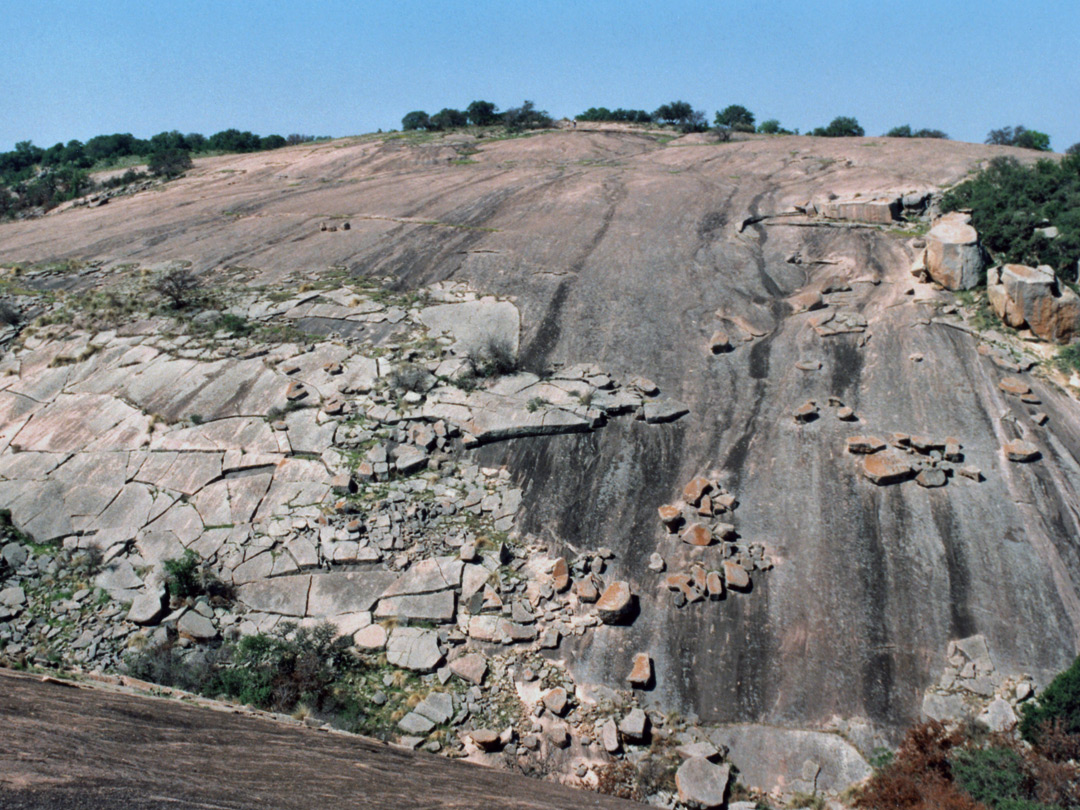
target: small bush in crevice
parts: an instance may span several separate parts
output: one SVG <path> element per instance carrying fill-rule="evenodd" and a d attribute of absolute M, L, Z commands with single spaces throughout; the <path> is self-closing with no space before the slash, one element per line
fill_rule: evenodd
<path fill-rule="evenodd" d="M 186 268 L 174 268 L 159 275 L 151 284 L 151 288 L 165 298 L 173 309 L 183 309 L 193 304 L 199 297 L 201 283 L 196 275 L 190 270 Z"/>
<path fill-rule="evenodd" d="M 410 392 L 423 393 L 429 389 L 432 376 L 428 369 L 418 363 L 406 363 L 394 370 L 391 374 L 389 380 L 391 387 L 396 390 Z"/>
<path fill-rule="evenodd" d="M 188 548 L 181 557 L 164 561 L 166 576 L 165 584 L 169 595 L 181 599 L 193 598 L 204 595 L 228 600 L 232 597 L 228 586 L 220 581 L 210 568 L 204 564 L 199 555 Z"/>
<path fill-rule="evenodd" d="M 506 338 L 491 336 L 484 343 L 482 347 L 470 351 L 465 357 L 474 376 L 482 378 L 487 378 L 514 373 L 519 369 L 518 360 L 511 342 Z"/>
<path fill-rule="evenodd" d="M 20 322 L 20 315 L 18 310 L 5 302 L 0 301 L 0 325 L 11 326 L 17 326 Z"/>

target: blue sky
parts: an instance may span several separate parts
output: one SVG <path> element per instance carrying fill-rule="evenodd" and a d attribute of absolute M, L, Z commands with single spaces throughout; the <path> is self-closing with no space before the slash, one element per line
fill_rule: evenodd
<path fill-rule="evenodd" d="M 841 115 L 854 115 L 871 135 L 901 124 L 942 129 L 958 140 L 982 141 L 990 128 L 1019 124 L 1047 132 L 1059 152 L 1080 138 L 1080 2 L 979 0 L 910 0 L 890 4 L 860 0 L 739 1 L 551 0 L 344 0 L 132 2 L 128 0 L 0 0 L 0 151 L 26 138 L 41 146 L 116 131 L 144 137 L 169 128 L 211 134 L 231 126 L 256 132 L 345 135 L 397 127 L 405 112 L 465 106 L 473 99 L 491 100 L 504 109 L 528 98 L 555 115 L 571 116 L 592 105 L 653 109 L 663 102 L 683 98 L 709 114 L 731 103 L 742 103 L 757 114 L 805 130 Z"/>

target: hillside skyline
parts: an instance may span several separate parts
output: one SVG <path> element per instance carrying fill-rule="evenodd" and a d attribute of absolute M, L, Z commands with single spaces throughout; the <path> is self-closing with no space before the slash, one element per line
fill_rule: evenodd
<path fill-rule="evenodd" d="M 432 113 L 483 98 L 505 109 L 529 99 L 556 117 L 571 117 L 593 106 L 651 109 L 680 98 L 712 115 L 729 104 L 744 104 L 758 116 L 804 132 L 842 115 L 855 116 L 871 136 L 903 124 L 944 130 L 955 140 L 982 142 L 991 129 L 1019 124 L 1048 133 L 1055 152 L 1080 140 L 1080 119 L 1062 99 L 1077 97 L 1080 69 L 1070 55 L 1080 11 L 1041 1 L 1022 7 L 1002 2 L 938 4 L 920 2 L 889 10 L 838 0 L 807 7 L 782 1 L 766 17 L 757 6 L 739 2 L 720 8 L 694 1 L 656 9 L 643 2 L 589 4 L 585 9 L 560 0 L 517 7 L 479 1 L 465 8 L 442 3 L 311 3 L 302 8 L 195 2 L 176 8 L 145 8 L 125 0 L 102 4 L 44 2 L 7 11 L 0 67 L 10 79 L 1 97 L 7 112 L 0 124 L 0 152 L 25 139 L 42 146 L 119 131 L 145 137 L 167 129 L 210 133 L 231 127 L 254 132 L 340 136 L 400 128 L 401 116 L 417 108 Z"/>

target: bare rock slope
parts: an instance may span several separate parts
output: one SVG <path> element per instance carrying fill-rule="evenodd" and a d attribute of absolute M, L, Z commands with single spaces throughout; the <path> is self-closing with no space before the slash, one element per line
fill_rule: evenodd
<path fill-rule="evenodd" d="M 540 373 L 592 362 L 590 392 L 610 392 L 604 374 L 638 397 L 626 407 L 648 411 L 648 380 L 688 413 L 652 408 L 657 419 L 614 418 L 596 431 L 587 408 L 523 417 L 533 427 L 508 431 L 485 402 L 428 396 L 428 420 L 445 419 L 479 440 L 466 451 L 483 467 L 505 466 L 522 496 L 513 527 L 558 554 L 609 547 L 608 580 L 628 582 L 637 612 L 565 641 L 559 653 L 579 682 L 620 687 L 639 653 L 648 651 L 656 674 L 646 702 L 714 725 L 743 724 L 788 730 L 765 736 L 737 727 L 715 740 L 750 760 L 767 758 L 797 730 L 840 730 L 864 753 L 922 715 L 926 690 L 950 676 L 951 641 L 983 636 L 998 689 L 1025 676 L 1041 684 L 1072 660 L 1080 642 L 1079 421 L 1076 401 L 949 312 L 952 296 L 910 277 L 918 239 L 880 224 L 813 217 L 812 201 L 917 197 L 955 182 L 1003 148 L 919 140 L 770 138 L 715 145 L 692 136 L 667 143 L 643 133 L 578 131 L 498 141 L 363 139 L 200 161 L 190 174 L 158 191 L 0 227 L 0 261 L 94 260 L 106 268 L 186 262 L 205 277 L 292 291 L 330 271 L 383 280 L 400 294 L 445 282 L 514 302 L 520 314 L 520 357 L 525 370 Z M 287 504 L 312 465 L 259 426 L 250 427 L 264 460 L 250 463 Z M 346 319 L 295 311 L 304 327 L 349 337 L 390 329 L 385 318 L 354 332 Z M 155 392 L 148 387 L 125 396 L 106 426 L 145 431 L 140 410 Z M 83 291 L 121 271 L 59 277 L 48 283 Z M 332 381 L 316 376 L 343 357 L 328 356 L 300 373 L 317 392 Z M 56 432 L 38 435 L 38 450 L 73 448 Z M 242 401 L 231 401 L 214 418 L 249 416 Z M 43 383 L 16 396 L 38 400 L 56 395 Z M 1006 448 L 1016 441 L 1034 448 L 1022 464 Z M 12 426 L 32 403 L 4 404 Z M 790 767 L 829 755 L 830 740 Z M 52 404 L 74 426 L 75 401 Z M 998 384 L 1018 376 L 1026 394 Z M 468 396 L 513 396 L 513 387 Z M 117 374 L 116 387 L 136 385 L 130 375 Z M 683 492 L 700 475 L 709 486 Z"/>

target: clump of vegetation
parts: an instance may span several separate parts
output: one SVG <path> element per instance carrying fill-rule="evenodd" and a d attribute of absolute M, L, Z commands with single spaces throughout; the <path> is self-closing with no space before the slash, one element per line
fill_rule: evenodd
<path fill-rule="evenodd" d="M 0 325 L 9 326 L 17 326 L 20 322 L 20 314 L 16 308 L 0 300 Z"/>
<path fill-rule="evenodd" d="M 1055 677 L 1035 702 L 1024 705 L 1020 727 L 1023 738 L 1034 744 L 1038 744 L 1054 734 L 1063 734 L 1076 738 L 1075 756 L 1080 756 L 1080 656 L 1069 668 Z M 1075 345 L 1066 348 L 1074 350 L 1071 355 L 1075 358 L 1080 354 L 1080 349 Z"/>
<path fill-rule="evenodd" d="M 1076 762 L 1080 749 L 1080 704 L 1080 665 L 1076 664 L 1053 681 L 1058 685 L 1047 700 L 1045 691 L 1036 705 L 1023 710 L 1022 734 L 1033 744 L 1028 747 L 1007 734 L 976 737 L 963 728 L 950 728 L 935 720 L 911 728 L 897 753 L 890 759 L 877 757 L 875 774 L 858 794 L 855 806 L 867 810 L 1055 810 L 1080 806 L 1080 767 Z"/>
<path fill-rule="evenodd" d="M 591 107 L 582 113 L 575 116 L 575 120 L 586 122 L 605 122 L 648 123 L 653 122 L 653 116 L 645 110 L 630 110 L 619 108 L 612 110 L 602 107 Z"/>
<path fill-rule="evenodd" d="M 514 373 L 518 370 L 518 360 L 511 342 L 505 338 L 490 336 L 480 348 L 471 350 L 466 357 L 472 376 L 483 378 L 487 378 Z"/>
<path fill-rule="evenodd" d="M 359 730 L 362 714 L 352 680 L 366 668 L 363 662 L 352 654 L 348 636 L 338 637 L 335 625 L 326 622 L 310 627 L 299 627 L 293 623 L 283 623 L 271 634 L 263 633 L 247 636 L 198 655 L 185 655 L 170 643 L 128 655 L 125 664 L 133 676 L 156 683 L 218 698 L 228 698 L 260 709 L 291 713 L 302 707 L 347 730 Z"/>
<path fill-rule="evenodd" d="M 547 112 L 536 108 L 534 102 L 527 100 L 519 107 L 511 108 L 505 111 L 502 116 L 502 121 L 508 133 L 519 133 L 524 131 L 552 127 L 553 119 Z"/>
<path fill-rule="evenodd" d="M 865 131 L 859 123 L 856 118 L 848 116 L 837 116 L 827 127 L 817 127 L 809 133 L 814 136 L 831 137 L 861 137 L 865 135 Z"/>
<path fill-rule="evenodd" d="M 903 125 L 894 128 L 885 133 L 885 137 L 914 138 L 923 138 L 948 139 L 948 135 L 943 131 L 935 129 L 922 129 L 914 130 L 908 125 Z"/>
<path fill-rule="evenodd" d="M 1000 261 L 1033 265 L 1048 264 L 1063 278 L 1072 281 L 1077 279 L 1077 260 L 1080 255 L 1080 155 L 1067 157 L 1060 161 L 1040 160 L 1031 166 L 1024 166 L 1011 157 L 994 158 L 984 171 L 945 194 L 942 201 L 943 210 L 972 209 L 972 222 L 987 249 Z M 1044 229 L 1050 223 L 1058 229 L 1057 237 L 1049 238 Z"/>
<path fill-rule="evenodd" d="M 151 284 L 151 288 L 165 298 L 172 309 L 178 310 L 187 308 L 198 300 L 201 287 L 201 283 L 197 276 L 188 268 L 177 267 L 166 271 L 159 275 Z"/>
<path fill-rule="evenodd" d="M 391 374 L 389 380 L 391 386 L 394 390 L 421 393 L 426 392 L 430 387 L 432 376 L 426 367 L 417 363 L 405 363 L 394 370 Z"/>
<path fill-rule="evenodd" d="M 529 412 L 534 412 L 550 404 L 546 399 L 536 396 L 527 401 L 526 407 Z"/>
<path fill-rule="evenodd" d="M 1054 363 L 1057 368 L 1065 373 L 1080 372 L 1080 344 L 1072 344 L 1060 348 L 1057 353 L 1054 359 Z"/>
<path fill-rule="evenodd" d="M 723 127 L 733 131 L 750 133 L 755 131 L 755 116 L 747 107 L 733 103 L 721 111 L 717 111 L 715 115 L 714 124 L 717 128 Z"/>
<path fill-rule="evenodd" d="M 783 135 L 798 134 L 798 130 L 792 131 L 782 127 L 779 120 L 775 119 L 767 119 L 757 126 L 757 132 L 763 134 L 774 134 Z"/>
<path fill-rule="evenodd" d="M 170 596 L 180 599 L 196 598 L 203 595 L 228 599 L 230 595 L 227 586 L 220 582 L 210 567 L 206 566 L 197 553 L 188 548 L 180 558 L 164 561 L 163 565 L 166 573 L 165 585 Z"/>
<path fill-rule="evenodd" d="M 161 177 L 176 177 L 193 167 L 193 162 L 189 152 L 176 148 L 155 151 L 150 157 L 148 163 L 148 169 L 151 174 Z"/>
<path fill-rule="evenodd" d="M 1014 127 L 1006 127 L 989 131 L 985 144 L 1013 146 L 1040 151 L 1050 151 L 1050 136 L 1045 133 L 1028 129 L 1021 124 Z"/>
<path fill-rule="evenodd" d="M 661 105 L 653 114 L 654 121 L 675 126 L 682 133 L 703 132 L 708 129 L 704 112 L 694 109 L 690 103 L 680 100 Z"/>
<path fill-rule="evenodd" d="M 152 173 L 166 177 L 174 176 L 189 168 L 191 154 L 215 154 L 273 149 L 286 145 L 289 141 L 279 135 L 261 137 L 250 132 L 228 129 L 207 137 L 198 133 L 183 134 L 177 131 L 162 132 L 147 139 L 139 139 L 128 133 L 95 136 L 84 143 L 73 140 L 44 149 L 27 140 L 16 143 L 14 150 L 0 153 L 0 220 L 35 209 L 48 210 L 64 202 L 83 196 L 101 188 L 114 188 L 145 177 L 142 173 L 130 171 L 117 178 L 97 184 L 91 177 L 89 172 L 149 162 Z M 311 136 L 289 136 L 304 139 Z"/>

